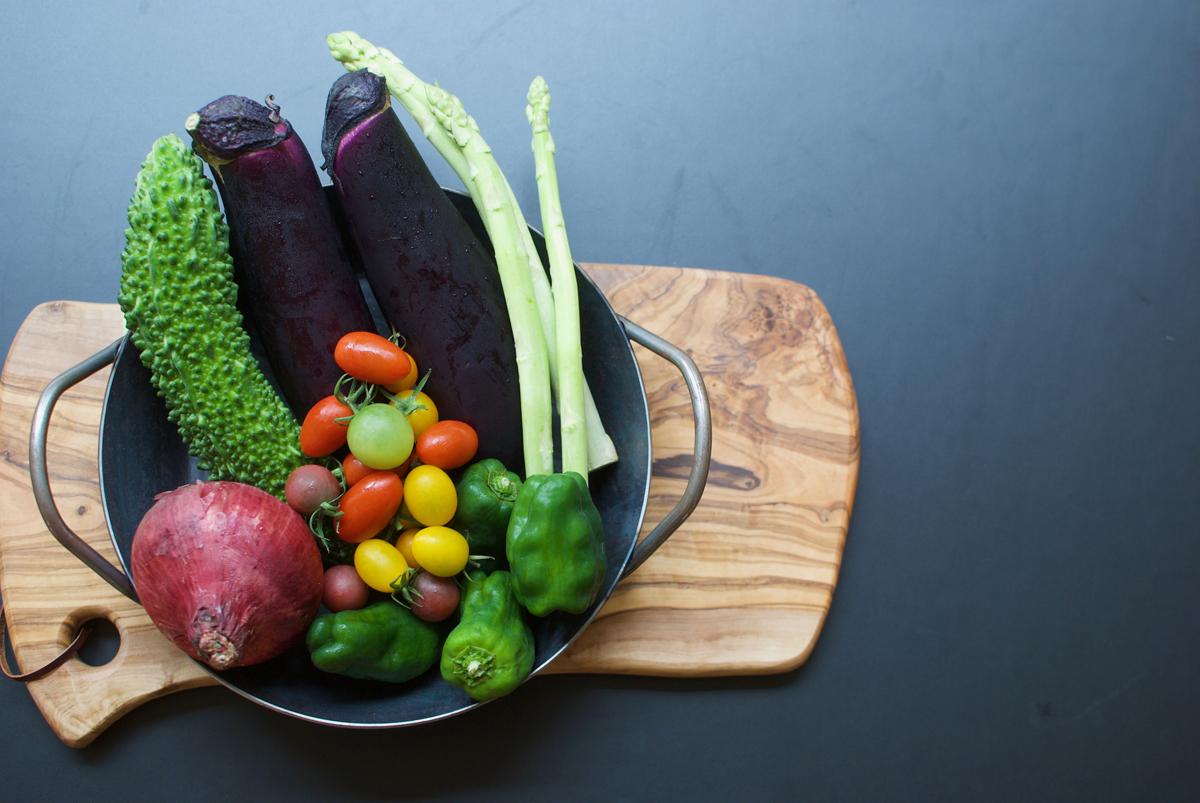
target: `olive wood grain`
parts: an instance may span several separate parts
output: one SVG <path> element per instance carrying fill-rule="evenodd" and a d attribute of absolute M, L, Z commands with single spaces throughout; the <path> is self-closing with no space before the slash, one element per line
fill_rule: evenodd
<path fill-rule="evenodd" d="M 704 375 L 713 410 L 713 461 L 704 497 L 688 521 L 639 570 L 620 584 L 595 621 L 546 673 L 613 673 L 689 677 L 787 672 L 805 661 L 819 635 L 836 584 L 857 478 L 860 434 L 853 385 L 831 319 L 815 293 L 801 285 L 770 277 L 646 266 L 584 265 L 619 312 L 687 350 Z M 143 612 L 67 553 L 46 530 L 33 500 L 27 463 L 30 419 L 40 391 L 57 374 L 107 345 L 122 332 L 123 323 L 116 305 L 56 301 L 33 309 L 11 346 L 0 381 L 0 491 L 6 514 L 0 522 L 0 582 L 14 654 L 25 672 L 49 661 L 69 643 L 81 622 L 101 617 L 114 622 L 122 642 L 114 659 L 102 667 L 87 666 L 76 657 L 27 687 L 48 723 L 67 745 L 83 747 L 120 716 L 149 699 L 216 682 L 160 635 Z M 55 408 L 46 457 L 58 507 L 70 527 L 114 561 L 99 495 L 96 460 L 106 369 L 67 392 Z M 651 407 L 654 472 L 644 533 L 671 509 L 687 482 L 693 438 L 690 404 L 682 378 L 672 366 L 639 346 L 635 348 Z"/>

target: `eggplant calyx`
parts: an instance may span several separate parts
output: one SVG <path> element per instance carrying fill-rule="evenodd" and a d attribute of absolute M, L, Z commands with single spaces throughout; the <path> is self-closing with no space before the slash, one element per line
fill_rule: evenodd
<path fill-rule="evenodd" d="M 368 119 L 390 108 L 391 99 L 385 79 L 365 68 L 339 77 L 331 87 L 327 100 L 325 122 L 320 150 L 326 162 L 320 168 L 328 172 L 333 170 L 338 149 L 344 137 Z"/>
<path fill-rule="evenodd" d="M 244 97 L 228 95 L 216 100 L 189 116 L 185 122 L 185 128 L 192 138 L 194 151 L 211 166 L 227 164 L 242 156 L 273 147 L 293 134 L 291 123 L 279 116 L 279 107 L 269 98 L 270 108 Z"/>

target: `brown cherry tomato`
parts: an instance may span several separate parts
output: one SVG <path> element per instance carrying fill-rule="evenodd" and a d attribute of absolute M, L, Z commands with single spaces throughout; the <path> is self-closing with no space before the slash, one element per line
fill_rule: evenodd
<path fill-rule="evenodd" d="M 403 496 L 403 483 L 393 471 L 376 471 L 362 479 L 343 494 L 339 503 L 340 516 L 336 518 L 336 532 L 342 540 L 352 543 L 359 543 L 373 537 L 384 529 L 399 509 Z"/>
<path fill-rule="evenodd" d="M 365 465 L 352 454 L 348 454 L 346 459 L 342 461 L 343 477 L 346 487 L 351 487 L 376 470 Z M 409 458 L 402 465 L 390 470 L 398 476 L 402 478 L 408 470 L 412 460 L 411 454 Z"/>
<path fill-rule="evenodd" d="M 304 517 L 309 517 L 323 504 L 335 500 L 342 492 L 342 488 L 333 473 L 323 466 L 315 464 L 308 464 L 297 467 L 289 476 L 285 485 L 285 499 L 290 506 Z"/>
<path fill-rule="evenodd" d="M 369 600 L 370 589 L 359 576 L 353 565 L 334 565 L 324 572 L 323 603 L 327 609 L 334 613 L 346 610 L 357 610 L 365 606 Z"/>
<path fill-rule="evenodd" d="M 423 463 L 447 470 L 458 468 L 469 462 L 477 452 L 479 442 L 477 434 L 473 428 L 466 423 L 452 420 L 444 420 L 431 425 L 423 431 L 417 439 L 415 446 L 415 452 L 419 460 Z"/>
<path fill-rule="evenodd" d="M 457 610 L 460 598 L 460 590 L 457 583 L 453 577 L 445 578 L 434 575 L 428 572 L 420 572 L 414 577 L 410 587 L 413 591 L 411 609 L 418 618 L 428 622 L 439 622 L 446 619 Z"/>
<path fill-rule="evenodd" d="M 361 381 L 372 384 L 385 385 L 397 382 L 405 378 L 411 370 L 411 362 L 407 354 L 398 346 L 387 339 L 370 332 L 352 332 L 342 337 L 336 345 L 334 354 L 335 362 L 344 372 Z"/>
<path fill-rule="evenodd" d="M 340 423 L 335 419 L 351 416 L 352 412 L 350 408 L 333 396 L 328 396 L 315 404 L 308 412 L 302 425 L 299 439 L 302 453 L 310 457 L 322 457 L 334 453 L 346 443 L 348 428 L 348 420 Z"/>

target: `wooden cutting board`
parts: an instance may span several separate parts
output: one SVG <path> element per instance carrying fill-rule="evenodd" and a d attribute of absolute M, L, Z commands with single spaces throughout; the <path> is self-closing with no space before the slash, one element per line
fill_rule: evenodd
<path fill-rule="evenodd" d="M 585 264 L 618 312 L 687 350 L 704 375 L 712 407 L 714 436 L 710 474 L 703 499 L 689 519 L 638 571 L 618 585 L 592 625 L 546 673 L 612 673 L 686 677 L 779 673 L 794 669 L 808 657 L 825 619 L 838 575 L 859 468 L 859 421 L 851 378 L 831 318 L 814 292 L 802 285 L 770 277 L 674 268 Z M 82 747 L 122 715 L 150 698 L 216 682 L 159 634 L 140 607 L 118 594 L 59 545 L 42 522 L 32 495 L 28 467 L 28 439 L 33 408 L 42 389 L 53 377 L 121 336 L 124 324 L 116 305 L 55 301 L 33 309 L 12 343 L 0 381 L 0 494 L 5 514 L 0 521 L 0 582 L 14 654 L 22 672 L 44 665 L 69 643 L 81 622 L 102 617 L 114 622 L 122 644 L 109 664 L 93 668 L 75 658 L 27 687 L 49 724 L 67 745 Z M 98 433 L 107 369 L 64 394 L 52 418 L 47 461 L 57 505 L 68 524 L 109 559 L 115 561 L 100 501 L 97 474 Z M 651 408 L 653 469 L 645 533 L 674 506 L 686 483 L 694 440 L 690 404 L 681 375 L 669 363 L 635 345 Z"/>

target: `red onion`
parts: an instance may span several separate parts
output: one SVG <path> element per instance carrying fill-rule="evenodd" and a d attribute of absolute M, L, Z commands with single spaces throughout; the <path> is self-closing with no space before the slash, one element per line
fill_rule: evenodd
<path fill-rule="evenodd" d="M 323 569 L 317 546 L 303 519 L 284 502 L 253 486 L 234 482 L 197 482 L 160 495 L 138 525 L 131 551 L 131 575 L 142 604 L 160 631 L 190 656 L 218 669 L 255 664 L 277 656 L 302 637 L 317 612 L 322 597 Z"/>

